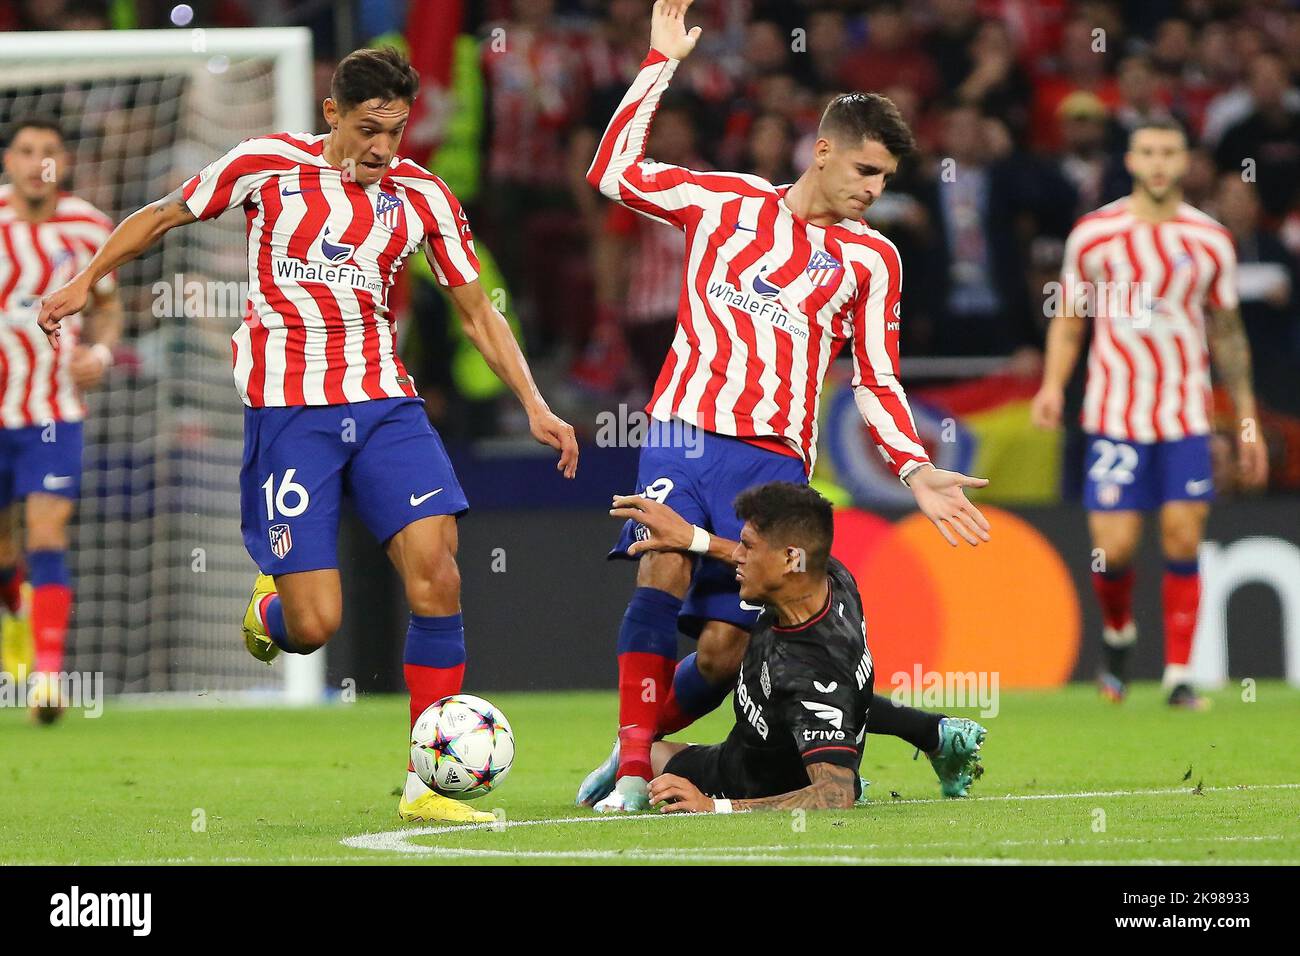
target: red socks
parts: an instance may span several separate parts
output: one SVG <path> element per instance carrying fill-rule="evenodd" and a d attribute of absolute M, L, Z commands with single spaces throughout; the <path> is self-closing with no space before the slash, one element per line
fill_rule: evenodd
<path fill-rule="evenodd" d="M 409 709 L 411 727 L 430 705 L 443 698 L 461 692 L 466 659 L 463 618 L 459 612 L 449 616 L 429 616 L 411 614 L 404 652 L 404 674 L 410 696 Z M 414 770 L 408 759 L 408 771 Z"/>
<path fill-rule="evenodd" d="M 1130 566 L 1120 571 L 1112 572 L 1093 572 L 1091 579 L 1101 607 L 1104 626 L 1119 631 L 1132 620 L 1132 598 L 1135 578 L 1134 569 Z"/>
<path fill-rule="evenodd" d="M 619 736 L 621 757 L 617 776 L 639 776 L 648 779 L 652 778 L 650 749 L 657 732 L 662 704 L 671 691 L 675 660 L 654 653 L 638 652 L 625 652 L 618 655 L 619 677 Z"/>
<path fill-rule="evenodd" d="M 57 673 L 63 669 L 65 639 L 72 601 L 72 591 L 69 586 L 61 584 L 40 584 L 33 589 L 31 620 L 35 650 L 35 669 L 39 672 Z"/>
<path fill-rule="evenodd" d="M 465 667 L 463 663 L 448 667 L 432 667 L 406 663 L 404 667 L 404 674 L 410 697 L 410 723 L 412 727 L 421 714 L 433 703 L 445 697 L 459 693 L 462 686 Z"/>
<path fill-rule="evenodd" d="M 1200 582 L 1196 561 L 1186 562 L 1167 562 L 1162 586 L 1163 616 L 1165 640 L 1165 656 L 1167 665 L 1185 666 L 1189 663 L 1197 620 L 1200 590 Z"/>

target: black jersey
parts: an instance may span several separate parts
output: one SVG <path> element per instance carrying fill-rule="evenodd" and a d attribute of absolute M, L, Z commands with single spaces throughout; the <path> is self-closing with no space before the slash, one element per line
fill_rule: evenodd
<path fill-rule="evenodd" d="M 736 724 L 724 743 L 715 748 L 691 748 L 672 760 L 666 770 L 688 777 L 707 794 L 732 798 L 770 796 L 808 786 L 806 766 L 822 761 L 856 769 L 861 761 L 867 714 L 873 692 L 873 665 L 866 641 L 863 608 L 855 580 L 844 565 L 833 557 L 828 564 L 830 586 L 827 604 L 805 624 L 788 628 L 778 626 L 775 610 L 762 612 L 753 630 L 737 682 L 734 700 Z"/>

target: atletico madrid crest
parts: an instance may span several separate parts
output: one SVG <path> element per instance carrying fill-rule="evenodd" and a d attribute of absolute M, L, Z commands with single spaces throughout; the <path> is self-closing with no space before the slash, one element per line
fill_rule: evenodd
<path fill-rule="evenodd" d="M 381 191 L 376 201 L 376 219 L 389 229 L 396 229 L 401 218 L 402 212 L 402 201 L 395 195 Z"/>
<path fill-rule="evenodd" d="M 269 537 L 271 551 L 277 559 L 283 559 L 292 548 L 292 540 L 290 528 L 287 524 L 277 524 L 269 528 Z"/>
<path fill-rule="evenodd" d="M 814 286 L 819 287 L 826 286 L 838 281 L 843 270 L 842 264 L 832 256 L 823 250 L 818 250 L 811 256 L 806 271 Z"/>

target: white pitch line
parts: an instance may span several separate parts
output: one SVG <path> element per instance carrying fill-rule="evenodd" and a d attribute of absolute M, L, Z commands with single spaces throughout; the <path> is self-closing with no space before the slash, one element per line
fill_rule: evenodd
<path fill-rule="evenodd" d="M 350 848 L 418 855 L 436 855 L 444 858 L 469 857 L 560 859 L 634 859 L 650 861 L 682 859 L 683 850 L 537 851 L 459 848 L 409 843 L 412 838 L 487 830 L 499 832 L 518 827 L 646 821 L 651 819 L 679 821 L 709 817 L 704 814 L 663 815 L 659 814 L 593 815 L 546 819 L 506 821 L 478 824 L 456 824 L 415 828 L 359 835 L 341 840 L 341 844 Z M 1084 799 L 1174 795 L 1191 795 L 1193 790 L 1184 788 L 1120 791 L 1088 791 L 1064 794 L 1007 795 L 968 798 L 971 802 L 1058 799 Z M 1201 793 L 1275 789 L 1300 789 L 1300 783 L 1203 788 Z M 769 861 L 752 853 L 732 854 L 722 856 L 695 855 L 692 859 L 705 862 Z M 877 858 L 820 856 L 812 860 L 829 863 L 882 862 Z M 978 862 L 976 858 L 928 858 L 927 862 Z M 887 857 L 882 859 L 900 863 L 919 862 L 920 858 Z M 771 861 L 803 862 L 802 857 L 776 856 Z M 947 800 L 913 800 L 890 803 L 941 803 Z M 727 853 L 704 848 L 700 854 Z M 1150 865 L 1159 861 L 1126 861 Z M 891 804 L 871 802 L 869 808 Z M 758 847 L 760 853 L 770 849 Z"/>
<path fill-rule="evenodd" d="M 984 795 L 962 798 L 961 803 L 970 803 L 1004 801 L 1023 801 L 1169 795 L 1191 795 L 1194 791 L 1189 787 L 1144 790 L 1087 791 L 1068 793 Z M 1247 791 L 1273 789 L 1300 789 L 1300 782 L 1279 784 L 1247 785 L 1212 787 L 1203 787 L 1201 793 Z M 872 800 L 866 805 L 873 807 L 896 805 L 912 805 L 956 802 L 949 798 L 918 798 L 920 799 Z"/>

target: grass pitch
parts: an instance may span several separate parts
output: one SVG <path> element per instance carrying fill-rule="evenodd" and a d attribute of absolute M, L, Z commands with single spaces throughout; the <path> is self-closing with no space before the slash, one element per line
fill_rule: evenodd
<path fill-rule="evenodd" d="M 1207 713 L 1170 712 L 1155 685 L 1139 685 L 1121 708 L 1103 703 L 1084 685 L 1048 693 L 1004 693 L 983 752 L 987 772 L 967 800 L 941 800 L 929 763 L 894 738 L 870 737 L 862 772 L 871 780 L 868 805 L 841 813 L 602 817 L 572 804 L 577 783 L 608 751 L 615 722 L 615 698 L 611 693 L 487 694 L 512 719 L 519 759 L 502 788 L 477 803 L 500 814 L 501 825 L 470 828 L 404 826 L 395 814 L 405 757 L 406 701 L 396 697 L 364 698 L 355 704 L 300 710 L 139 710 L 109 701 L 101 719 L 87 719 L 75 712 L 53 727 L 30 726 L 24 713 L 0 709 L 0 862 L 24 864 L 451 863 L 1300 863 L 1300 773 L 1294 734 L 1300 723 L 1300 692 L 1277 681 L 1259 684 L 1255 702 L 1243 702 L 1238 687 L 1215 694 L 1215 707 Z M 721 739 L 730 725 L 729 706 L 679 736 L 704 743 Z"/>

